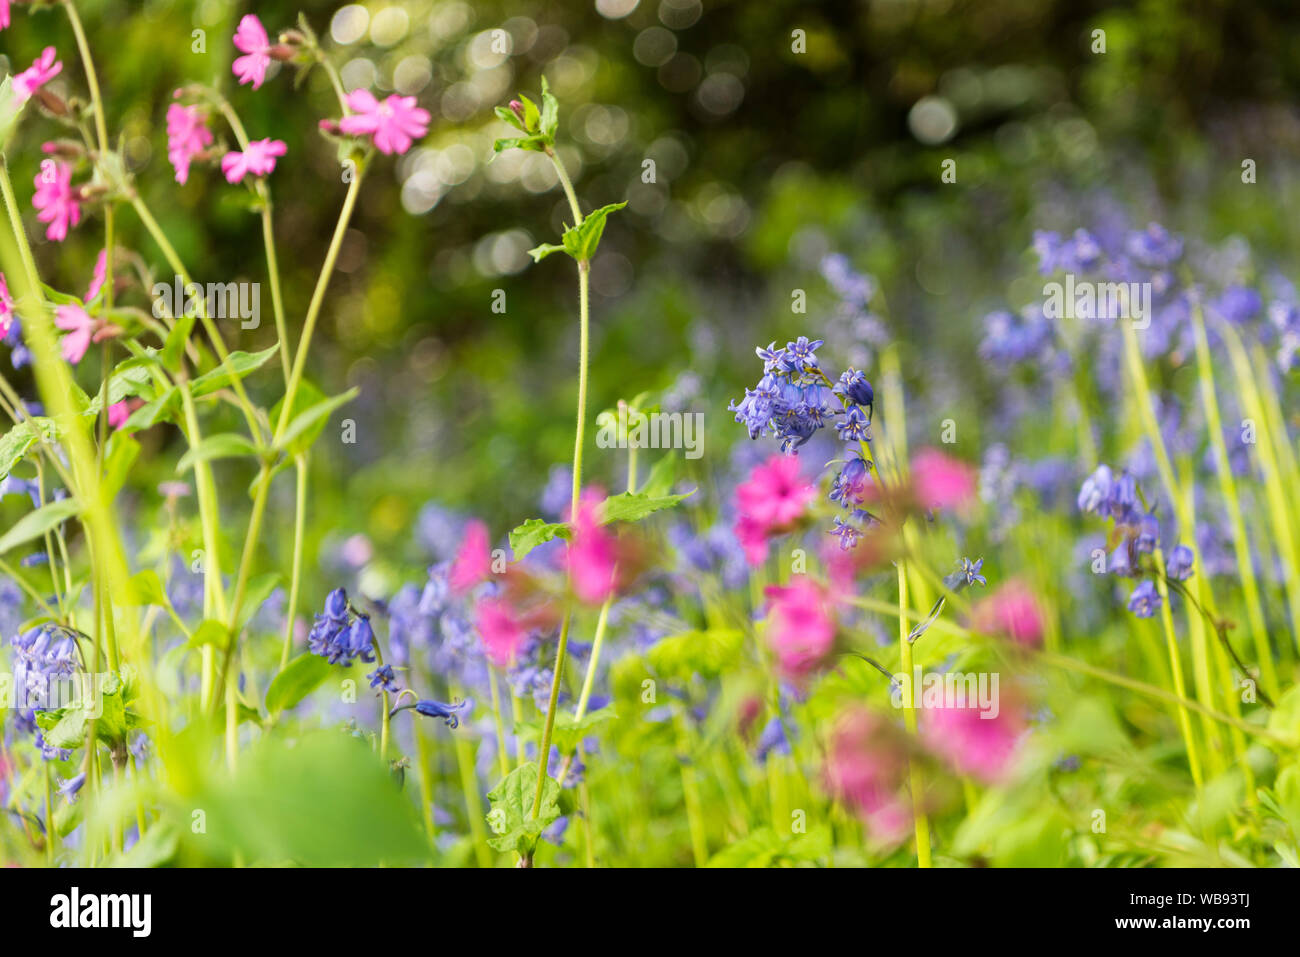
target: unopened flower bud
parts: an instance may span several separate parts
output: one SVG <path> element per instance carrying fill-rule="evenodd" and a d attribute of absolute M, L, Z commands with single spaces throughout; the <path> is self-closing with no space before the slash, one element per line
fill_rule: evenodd
<path fill-rule="evenodd" d="M 38 88 L 33 95 L 44 108 L 56 116 L 63 116 L 68 114 L 68 105 L 61 97 L 45 88 Z"/>

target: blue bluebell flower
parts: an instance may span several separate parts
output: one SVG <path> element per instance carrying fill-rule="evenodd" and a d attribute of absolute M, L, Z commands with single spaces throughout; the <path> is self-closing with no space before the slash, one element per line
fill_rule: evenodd
<path fill-rule="evenodd" d="M 1169 577 L 1178 580 L 1185 580 L 1193 575 L 1194 567 L 1194 554 L 1188 546 L 1179 543 L 1169 553 L 1166 564 L 1166 570 Z"/>
<path fill-rule="evenodd" d="M 1153 582 L 1149 580 L 1144 580 L 1137 585 L 1129 599 L 1127 608 L 1139 618 L 1151 618 L 1162 605 L 1162 600 Z"/>

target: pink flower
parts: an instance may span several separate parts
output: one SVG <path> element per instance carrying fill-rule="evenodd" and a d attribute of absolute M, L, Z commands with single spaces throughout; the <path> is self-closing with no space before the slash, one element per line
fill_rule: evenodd
<path fill-rule="evenodd" d="M 100 249 L 93 272 L 92 281 L 87 290 L 84 300 L 89 303 L 102 289 L 107 277 L 107 249 Z"/>
<path fill-rule="evenodd" d="M 808 577 L 796 577 L 788 586 L 770 586 L 766 589 L 769 625 L 766 638 L 776 654 L 778 669 L 788 678 L 797 680 L 807 676 L 830 653 L 835 637 L 835 623 L 829 611 L 827 599 L 820 586 Z"/>
<path fill-rule="evenodd" d="M 404 97 L 394 94 L 379 102 L 369 90 L 359 89 L 348 94 L 346 101 L 348 108 L 354 112 L 342 118 L 338 124 L 340 130 L 350 136 L 371 135 L 377 149 L 384 154 L 402 154 L 408 151 L 415 140 L 425 136 L 430 122 L 430 113 L 416 105 L 417 101 L 414 96 Z"/>
<path fill-rule="evenodd" d="M 40 56 L 29 68 L 15 76 L 13 80 L 13 88 L 17 94 L 18 102 L 25 102 L 38 89 L 59 73 L 62 68 L 61 62 L 57 61 L 55 47 L 45 47 Z"/>
<path fill-rule="evenodd" d="M 598 489 L 589 489 L 582 494 L 577 516 L 573 521 L 573 532 L 567 553 L 570 574 L 576 596 L 585 603 L 600 604 L 613 594 L 617 585 L 618 540 L 599 523 L 598 507 L 605 495 Z"/>
<path fill-rule="evenodd" d="M 0 339 L 4 338 L 9 332 L 15 315 L 15 305 L 9 292 L 4 274 L 0 272 Z"/>
<path fill-rule="evenodd" d="M 256 15 L 247 13 L 241 20 L 233 39 L 234 45 L 245 55 L 235 59 L 232 65 L 232 72 L 238 77 L 240 85 L 251 82 L 254 90 L 258 89 L 265 79 L 265 75 L 271 61 L 271 46 L 265 29 Z"/>
<path fill-rule="evenodd" d="M 816 497 L 816 490 L 799 476 L 799 461 L 796 457 L 776 455 L 753 469 L 748 479 L 736 488 L 736 506 L 739 517 L 733 529 L 751 565 L 761 564 L 767 554 L 767 540 L 771 535 L 786 530 L 801 517 L 807 504 Z"/>
<path fill-rule="evenodd" d="M 896 845 L 906 837 L 911 823 L 910 811 L 900 795 L 906 772 L 905 752 L 896 734 L 883 720 L 864 710 L 856 710 L 842 717 L 832 732 L 827 753 L 826 776 L 829 787 L 838 799 L 853 807 L 866 823 L 874 842 L 888 846 Z"/>
<path fill-rule="evenodd" d="M 263 176 L 269 175 L 275 169 L 276 157 L 285 155 L 287 148 L 283 141 L 267 139 L 249 142 L 246 152 L 231 151 L 224 155 L 221 160 L 221 168 L 227 180 L 232 184 L 240 182 L 246 175 Z"/>
<path fill-rule="evenodd" d="M 914 494 L 918 503 L 925 508 L 932 509 L 963 506 L 973 500 L 976 490 L 976 474 L 973 468 L 934 449 L 923 449 L 914 457 L 911 468 Z"/>
<path fill-rule="evenodd" d="M 0 0 L 0 29 L 4 29 L 10 26 L 11 19 L 10 6 L 10 0 Z"/>
<path fill-rule="evenodd" d="M 474 520 L 467 524 L 465 535 L 455 557 L 450 571 L 449 582 L 451 590 L 456 594 L 462 594 L 487 578 L 491 570 L 489 534 L 486 526 L 482 521 Z"/>
<path fill-rule="evenodd" d="M 475 610 L 475 625 L 483 642 L 485 652 L 492 664 L 498 667 L 505 667 L 513 660 L 527 636 L 527 630 L 506 600 L 497 598 L 485 598 L 476 603 Z"/>
<path fill-rule="evenodd" d="M 38 220 L 49 224 L 46 233 L 48 239 L 58 241 L 65 240 L 70 226 L 76 226 L 80 220 L 80 209 L 77 193 L 71 186 L 72 169 L 70 165 L 47 159 L 42 162 L 40 171 L 35 178 L 36 191 L 33 198 L 33 205 L 39 211 Z"/>
<path fill-rule="evenodd" d="M 108 409 L 108 424 L 115 429 L 120 429 L 131 416 L 131 399 L 122 399 L 121 402 L 114 402 Z"/>
<path fill-rule="evenodd" d="M 97 343 L 120 334 L 122 329 L 104 320 L 92 318 L 81 305 L 70 304 L 57 307 L 55 311 L 55 326 L 69 333 L 61 339 L 61 351 L 63 358 L 71 364 L 79 363 L 92 342 Z"/>
<path fill-rule="evenodd" d="M 997 711 L 984 711 L 972 702 L 960 707 L 927 707 L 922 710 L 922 737 L 928 748 L 945 759 L 959 773 L 990 783 L 1004 779 L 1010 769 L 1025 728 L 1025 723 L 1019 708 L 1003 695 Z"/>
<path fill-rule="evenodd" d="M 1030 587 L 1018 579 L 1012 579 L 1002 585 L 980 603 L 975 610 L 973 623 L 976 630 L 999 635 L 1030 647 L 1037 647 L 1042 644 L 1044 631 L 1044 614 L 1038 599 Z"/>
<path fill-rule="evenodd" d="M 206 115 L 198 106 L 186 106 L 173 102 L 168 109 L 166 117 L 168 144 L 168 158 L 175 169 L 175 181 L 183 185 L 187 180 L 191 161 L 213 142 L 213 135 L 206 125 Z"/>

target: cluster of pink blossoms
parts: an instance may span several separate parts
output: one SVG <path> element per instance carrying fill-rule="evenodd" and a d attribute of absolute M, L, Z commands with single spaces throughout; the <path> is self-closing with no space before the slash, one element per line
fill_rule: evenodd
<path fill-rule="evenodd" d="M 749 478 L 736 488 L 736 507 L 738 515 L 734 530 L 749 563 L 756 566 L 767 558 L 769 539 L 777 534 L 790 531 L 802 517 L 807 506 L 817 495 L 815 488 L 800 476 L 799 459 L 794 456 L 775 455 L 751 471 Z"/>

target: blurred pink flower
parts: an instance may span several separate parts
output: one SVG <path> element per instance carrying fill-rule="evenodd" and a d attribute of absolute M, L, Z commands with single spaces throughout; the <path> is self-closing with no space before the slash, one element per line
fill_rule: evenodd
<path fill-rule="evenodd" d="M 80 207 L 77 193 L 71 186 L 72 168 L 69 164 L 47 159 L 42 161 L 40 170 L 34 180 L 36 188 L 32 205 L 39 211 L 38 220 L 49 224 L 45 234 L 47 238 L 54 241 L 65 240 L 70 226 L 76 226 L 80 220 Z"/>
<path fill-rule="evenodd" d="M 87 290 L 84 300 L 89 303 L 102 289 L 107 277 L 107 250 L 102 248 L 97 257 L 92 276 L 92 281 Z"/>
<path fill-rule="evenodd" d="M 263 176 L 269 175 L 275 169 L 276 157 L 285 155 L 287 148 L 283 141 L 266 138 L 250 142 L 245 152 L 230 151 L 221 158 L 221 168 L 227 180 L 232 184 L 240 182 L 246 175 Z"/>
<path fill-rule="evenodd" d="M 339 130 L 350 135 L 371 135 L 378 151 L 387 154 L 402 154 L 408 151 L 415 140 L 426 136 L 431 114 L 418 106 L 415 96 L 404 97 L 394 94 L 379 102 L 369 90 L 357 89 L 348 94 L 346 101 L 348 108 L 354 112 L 338 121 Z"/>
<path fill-rule="evenodd" d="M 734 530 L 751 565 L 760 565 L 767 555 L 767 540 L 771 535 L 786 530 L 801 517 L 807 504 L 816 497 L 816 490 L 800 477 L 798 457 L 775 455 L 752 470 L 747 480 L 736 488 L 736 506 L 738 517 Z"/>
<path fill-rule="evenodd" d="M 108 409 L 108 423 L 114 430 L 119 429 L 126 423 L 134 410 L 144 404 L 142 399 L 125 399 L 111 404 Z"/>
<path fill-rule="evenodd" d="M 457 594 L 462 594 L 487 578 L 491 570 L 490 544 L 487 526 L 482 521 L 472 520 L 467 524 L 464 537 L 454 558 L 449 577 L 449 584 L 452 591 Z"/>
<path fill-rule="evenodd" d="M 911 823 L 910 810 L 900 795 L 906 772 L 906 758 L 901 742 L 884 721 L 865 710 L 855 710 L 843 716 L 832 731 L 827 754 L 826 773 L 828 785 L 837 798 L 854 808 L 866 824 L 874 842 L 885 845 L 896 845 L 906 837 Z"/>
<path fill-rule="evenodd" d="M 809 674 L 830 653 L 835 637 L 835 623 L 830 613 L 827 598 L 819 584 L 806 577 L 798 576 L 788 586 L 769 586 L 766 590 L 768 620 L 767 638 L 776 655 L 779 669 L 786 678 L 800 679 Z"/>
<path fill-rule="evenodd" d="M 175 169 L 175 182 L 182 184 L 187 182 L 191 161 L 213 142 L 213 135 L 206 125 L 207 116 L 199 107 L 171 103 L 166 114 L 166 126 L 168 141 L 168 158 Z"/>
<path fill-rule="evenodd" d="M 97 343 L 120 334 L 121 329 L 100 319 L 94 319 L 80 305 L 70 304 L 56 307 L 54 325 L 68 334 L 61 339 L 61 354 L 65 360 L 74 365 L 80 362 L 92 342 Z"/>
<path fill-rule="evenodd" d="M 598 507 L 605 497 L 600 489 L 589 489 L 583 492 L 576 517 L 572 520 L 573 532 L 567 553 L 570 574 L 576 596 L 585 603 L 600 604 L 614 593 L 617 584 L 618 546 L 617 538 L 599 523 Z"/>
<path fill-rule="evenodd" d="M 498 667 L 506 667 L 514 658 L 527 636 L 527 630 L 507 601 L 499 598 L 485 598 L 477 602 L 475 608 L 475 625 L 483 642 L 485 653 L 492 664 Z"/>
<path fill-rule="evenodd" d="M 234 45 L 245 55 L 235 59 L 232 65 L 232 72 L 238 77 L 240 85 L 251 82 L 254 90 L 258 89 L 265 80 L 265 75 L 271 61 L 271 46 L 265 29 L 256 15 L 247 13 L 241 20 L 233 39 Z"/>
<path fill-rule="evenodd" d="M 1020 579 L 1013 579 L 1004 583 L 975 607 L 973 624 L 976 630 L 1005 637 L 1030 647 L 1037 647 L 1042 644 L 1044 631 L 1044 616 L 1041 604 L 1032 589 Z"/>
<path fill-rule="evenodd" d="M 56 60 L 57 53 L 53 46 L 45 47 L 39 58 L 30 67 L 13 77 L 13 86 L 19 102 L 25 102 L 38 89 L 59 73 L 62 68 L 62 63 Z"/>
<path fill-rule="evenodd" d="M 4 338 L 8 333 L 15 315 L 15 305 L 9 292 L 4 274 L 0 272 L 0 339 Z"/>
<path fill-rule="evenodd" d="M 928 748 L 946 760 L 958 773 L 976 778 L 989 784 L 1003 780 L 1010 769 L 1019 743 L 1025 731 L 1025 722 L 1018 706 L 1002 695 L 997 712 L 990 718 L 974 702 L 963 706 L 927 707 L 921 710 L 922 738 Z"/>
<path fill-rule="evenodd" d="M 10 26 L 11 19 L 10 4 L 10 0 L 0 0 L 0 30 L 4 29 Z"/>
<path fill-rule="evenodd" d="M 972 501 L 976 492 L 976 474 L 973 468 L 934 449 L 927 448 L 919 451 L 913 459 L 911 466 L 913 489 L 917 502 L 922 506 L 929 509 L 960 507 Z"/>

